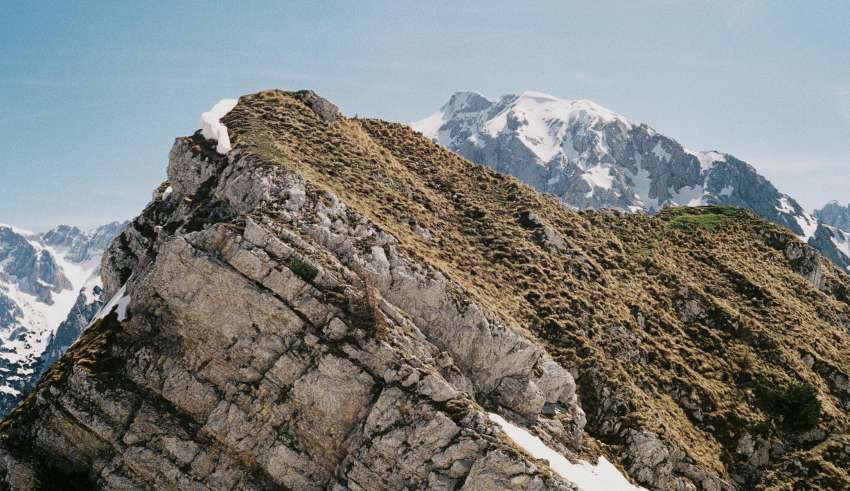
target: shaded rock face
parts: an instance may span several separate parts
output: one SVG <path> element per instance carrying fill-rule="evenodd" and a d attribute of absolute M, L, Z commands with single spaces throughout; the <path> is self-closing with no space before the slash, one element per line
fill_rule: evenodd
<path fill-rule="evenodd" d="M 323 117 L 325 104 L 309 104 L 292 93 L 272 91 L 244 97 L 225 118 L 234 150 L 224 157 L 198 135 L 177 140 L 169 157 L 168 176 L 146 208 L 112 243 L 103 260 L 103 288 L 111 306 L 45 374 L 35 392 L 0 424 L 0 477 L 14 490 L 72 482 L 82 488 L 163 489 L 575 489 L 572 484 L 514 445 L 486 416 L 492 411 L 528 429 L 563 455 L 588 459 L 604 454 L 649 489 L 750 489 L 786 483 L 842 486 L 842 450 L 847 441 L 847 385 L 850 319 L 850 281 L 786 231 L 741 210 L 738 220 L 714 229 L 679 230 L 668 216 L 571 211 L 525 186 L 440 149 L 403 126 L 371 120 Z M 806 432 L 788 431 L 752 391 L 765 380 L 779 386 L 798 381 L 811 383 L 822 406 L 822 416 Z"/>
<path fill-rule="evenodd" d="M 814 212 L 815 216 L 822 222 L 833 227 L 847 231 L 850 231 L 850 204 L 843 206 L 836 201 L 829 202 L 822 208 Z"/>
<path fill-rule="evenodd" d="M 792 198 L 778 190 L 749 164 L 725 153 L 692 151 L 644 124 L 637 124 L 590 101 L 565 101 L 549 95 L 531 92 L 505 96 L 493 102 L 476 93 L 458 92 L 437 113 L 411 126 L 443 146 L 474 162 L 486 165 L 504 174 L 516 177 L 539 191 L 553 194 L 571 207 L 583 209 L 609 208 L 654 213 L 668 206 L 728 205 L 749 208 L 764 218 L 787 228 L 841 266 L 850 262 L 850 253 L 816 237 L 815 233 L 825 234 L 817 218 L 807 212 Z M 829 205 L 819 214 L 840 221 L 850 216 L 850 212 L 840 212 L 840 207 Z"/>
<path fill-rule="evenodd" d="M 814 236 L 810 239 L 809 244 L 820 252 L 825 257 L 844 270 L 850 272 L 850 255 L 846 254 L 850 251 L 850 233 L 843 229 L 827 225 L 820 225 Z"/>

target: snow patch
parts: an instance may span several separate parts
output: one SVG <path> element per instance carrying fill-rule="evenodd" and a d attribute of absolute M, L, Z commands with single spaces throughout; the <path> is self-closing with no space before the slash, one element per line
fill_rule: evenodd
<path fill-rule="evenodd" d="M 650 194 L 652 181 L 650 172 L 642 167 L 638 167 L 637 173 L 633 173 L 627 170 L 632 184 L 632 189 L 636 198 L 640 203 L 640 209 L 650 212 L 656 211 L 659 205 L 657 198 L 650 198 Z"/>
<path fill-rule="evenodd" d="M 671 193 L 671 199 L 676 205 L 685 206 L 700 206 L 704 204 L 705 191 L 703 185 L 697 185 L 695 186 L 684 186 L 673 193 Z"/>
<path fill-rule="evenodd" d="M 213 108 L 206 112 L 202 113 L 200 120 L 201 131 L 204 138 L 217 141 L 216 151 L 223 155 L 228 153 L 231 149 L 231 145 L 227 127 L 219 121 L 235 107 L 238 102 L 236 99 L 221 99 Z"/>
<path fill-rule="evenodd" d="M 101 308 L 91 323 L 92 325 L 95 321 L 103 319 L 115 310 L 118 317 L 118 321 L 124 321 L 127 317 L 127 308 L 131 299 L 130 295 L 126 293 L 127 286 L 126 282 L 119 290 L 110 300 L 110 301 Z"/>
<path fill-rule="evenodd" d="M 809 239 L 815 235 L 818 227 L 818 222 L 814 217 L 805 212 L 794 217 L 803 232 L 800 237 L 804 242 L 808 242 Z"/>
<path fill-rule="evenodd" d="M 802 241 L 806 242 L 815 235 L 818 227 L 818 223 L 814 216 L 801 210 L 797 211 L 790 201 L 790 199 L 787 195 L 783 195 L 778 199 L 779 203 L 776 208 L 780 213 L 784 213 L 790 215 L 796 221 L 802 232 L 799 236 Z"/>
<path fill-rule="evenodd" d="M 512 424 L 497 414 L 489 413 L 489 419 L 499 425 L 506 434 L 518 445 L 535 458 L 548 461 L 551 469 L 563 477 L 576 485 L 583 491 L 624 491 L 645 490 L 645 488 L 633 485 L 619 470 L 604 457 L 600 457 L 596 465 L 581 461 L 575 465 L 558 452 L 548 446 L 541 440 L 524 429 Z"/>
<path fill-rule="evenodd" d="M 411 125 L 414 130 L 418 131 L 428 138 L 433 139 L 437 138 L 440 129 L 445 123 L 445 117 L 443 111 L 439 111 Z"/>
<path fill-rule="evenodd" d="M 777 210 L 782 213 L 795 214 L 796 212 L 789 202 L 788 196 L 781 196 L 779 199 L 779 205 L 777 206 Z"/>
<path fill-rule="evenodd" d="M 588 197 L 592 196 L 596 187 L 608 190 L 612 189 L 613 181 L 613 176 L 611 175 L 610 168 L 597 165 L 587 170 L 581 177 L 591 186 L 591 190 L 585 195 Z"/>
<path fill-rule="evenodd" d="M 685 149 L 685 151 L 691 155 L 695 156 L 698 160 L 700 162 L 701 170 L 707 170 L 714 166 L 716 162 L 726 162 L 726 155 L 719 152 L 713 151 L 697 152 Z"/>
<path fill-rule="evenodd" d="M 652 152 L 659 160 L 666 161 L 670 162 L 671 154 L 667 150 L 663 148 L 660 141 L 653 147 Z"/>
<path fill-rule="evenodd" d="M 17 396 L 21 393 L 18 390 L 8 386 L 0 386 L 0 393 L 1 393 L 13 396 Z"/>
<path fill-rule="evenodd" d="M 850 234 L 840 229 L 827 225 L 823 225 L 826 227 L 832 232 L 831 240 L 837 249 L 850 260 Z M 850 265 L 846 268 L 850 271 Z"/>

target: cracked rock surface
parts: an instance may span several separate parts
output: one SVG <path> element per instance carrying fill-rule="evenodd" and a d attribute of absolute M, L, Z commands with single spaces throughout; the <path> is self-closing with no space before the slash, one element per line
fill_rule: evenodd
<path fill-rule="evenodd" d="M 169 157 L 168 176 L 142 214 L 111 244 L 102 265 L 105 299 L 122 295 L 127 311 L 116 309 L 99 321 L 47 372 L 35 392 L 0 425 L 0 477 L 10 489 L 62 487 L 124 489 L 418 489 L 475 490 L 576 489 L 574 485 L 516 446 L 487 416 L 492 411 L 525 428 L 570 459 L 592 460 L 604 454 L 633 480 L 651 489 L 710 490 L 768 488 L 779 482 L 804 483 L 827 489 L 850 481 L 840 467 L 847 459 L 849 280 L 790 234 L 745 213 L 719 230 L 680 231 L 670 225 L 671 217 L 625 216 L 615 212 L 576 213 L 514 181 L 455 157 L 400 125 L 347 118 L 313 92 L 268 92 L 247 96 L 222 121 L 231 132 L 232 151 L 222 157 L 199 135 L 177 139 Z M 794 380 L 810 383 L 822 409 L 813 425 L 793 429 L 757 395 L 758 383 L 790 384 Z M 830 342 L 811 341 L 813 332 Z"/>
<path fill-rule="evenodd" d="M 572 375 L 548 356 L 543 349 L 490 316 L 446 277 L 403 256 L 390 238 L 330 195 L 307 193 L 299 176 L 260 171 L 252 161 L 214 157 L 202 140 L 178 139 L 169 163 L 170 196 L 160 194 L 113 245 L 103 262 L 108 297 L 124 285 L 130 298 L 127 319 L 119 323 L 116 312 L 95 324 L 46 376 L 35 395 L 6 423 L 2 457 L 5 482 L 13 488 L 25 489 L 70 477 L 82 487 L 212 489 L 574 489 L 572 485 L 514 447 L 487 418 L 477 396 L 531 421 L 549 419 L 566 444 L 576 445 L 584 422 Z M 541 413 L 546 404 L 559 407 L 560 420 Z M 294 230 L 288 225 L 309 220 L 314 224 Z"/>

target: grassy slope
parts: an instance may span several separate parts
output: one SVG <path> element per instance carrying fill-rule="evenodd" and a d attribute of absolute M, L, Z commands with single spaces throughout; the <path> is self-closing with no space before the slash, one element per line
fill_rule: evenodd
<path fill-rule="evenodd" d="M 225 120 L 234 143 L 271 165 L 282 165 L 304 176 L 315 189 L 330 191 L 397 238 L 406 252 L 446 273 L 509 323 L 536 336 L 565 367 L 577 367 L 581 401 L 589 416 L 588 432 L 616 448 L 620 436 L 604 422 L 613 415 L 625 425 L 648 428 L 680 444 L 697 463 L 723 471 L 736 464 L 735 445 L 744 430 L 784 440 L 820 477 L 822 487 L 850 480 L 834 447 L 846 444 L 848 396 L 827 379 L 830 373 L 850 373 L 848 278 L 824 263 L 830 294 L 814 289 L 764 236 L 784 236 L 788 233 L 741 210 L 673 210 L 655 217 L 574 211 L 516 181 L 469 162 L 433 144 L 404 125 L 345 117 L 327 126 L 298 101 L 277 91 L 244 97 Z M 796 383 L 812 384 L 824 411 L 818 425 L 833 435 L 823 443 L 795 443 L 801 436 L 786 429 L 758 394 L 759 387 L 786 387 Z M 541 224 L 562 237 L 565 245 L 560 251 L 547 246 L 539 227 L 521 219 L 532 211 Z M 621 403 L 603 411 L 598 405 L 602 386 L 618 391 Z M 767 480 L 806 479 L 775 467 Z M 806 352 L 816 359 L 811 368 L 801 360 Z M 414 232 L 415 226 L 429 230 L 429 240 Z"/>

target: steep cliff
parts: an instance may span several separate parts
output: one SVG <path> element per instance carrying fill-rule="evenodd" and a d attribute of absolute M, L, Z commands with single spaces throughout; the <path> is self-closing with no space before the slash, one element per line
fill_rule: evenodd
<path fill-rule="evenodd" d="M 0 425 L 0 473 L 10 487 L 236 489 L 575 489 L 569 472 L 535 459 L 503 430 L 502 418 L 537 435 L 550 448 L 573 461 L 594 462 L 600 455 L 618 464 L 634 481 L 653 489 L 745 489 L 799 484 L 833 490 L 850 485 L 848 419 L 850 404 L 850 280 L 786 230 L 742 210 L 719 207 L 669 209 L 653 217 L 612 212 L 576 212 L 516 181 L 465 161 L 402 125 L 342 117 L 333 105 L 310 92 L 270 91 L 243 97 L 223 119 L 232 149 L 222 156 L 200 133 L 175 141 L 167 177 L 146 209 L 112 244 L 103 261 L 103 284 L 109 304 L 73 347 L 45 375 L 35 392 Z"/>

